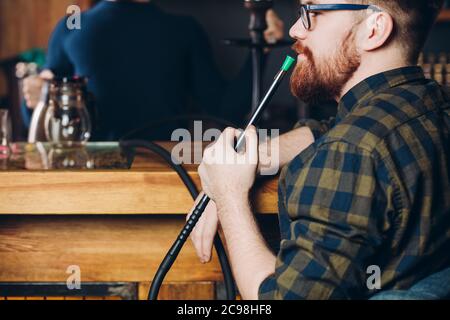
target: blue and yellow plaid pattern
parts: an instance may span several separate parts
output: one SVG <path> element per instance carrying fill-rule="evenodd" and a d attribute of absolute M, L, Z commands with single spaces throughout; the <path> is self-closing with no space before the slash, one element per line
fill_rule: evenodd
<path fill-rule="evenodd" d="M 373 76 L 360 83 L 344 96 L 339 104 L 337 118 L 321 123 L 311 121 L 300 123 L 311 127 L 317 140 L 282 170 L 279 186 L 279 215 L 282 240 L 277 258 L 275 274 L 264 280 L 259 289 L 260 299 L 366 299 L 378 292 L 367 285 L 369 266 L 378 266 L 381 271 L 381 290 L 407 289 L 425 277 L 450 265 L 450 92 L 433 81 L 425 79 L 420 67 L 405 67 Z"/>

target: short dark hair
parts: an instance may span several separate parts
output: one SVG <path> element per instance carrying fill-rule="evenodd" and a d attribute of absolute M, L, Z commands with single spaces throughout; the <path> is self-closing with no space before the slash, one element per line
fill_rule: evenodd
<path fill-rule="evenodd" d="M 444 0 L 357 0 L 352 0 L 353 3 L 368 4 L 376 5 L 385 10 L 393 17 L 395 25 L 392 40 L 396 41 L 406 49 L 408 61 L 412 63 L 416 63 L 431 30 L 438 17 L 439 13 L 443 6 Z"/>

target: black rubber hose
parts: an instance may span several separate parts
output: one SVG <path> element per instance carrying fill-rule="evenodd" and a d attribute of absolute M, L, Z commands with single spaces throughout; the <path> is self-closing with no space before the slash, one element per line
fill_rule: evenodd
<path fill-rule="evenodd" d="M 129 141 L 120 141 L 120 146 L 123 148 L 143 148 L 152 151 L 164 159 L 177 173 L 187 188 L 194 200 L 198 198 L 199 193 L 194 183 L 184 168 L 180 165 L 175 164 L 172 160 L 171 154 L 165 149 L 153 142 L 140 140 L 131 140 Z M 223 274 L 226 291 L 227 300 L 234 300 L 236 297 L 236 290 L 231 268 L 227 257 L 225 249 L 219 235 L 217 233 L 214 240 L 214 245 L 216 250 Z M 148 299 L 151 300 L 156 300 L 161 286 L 167 272 L 170 268 L 175 260 L 176 257 L 184 244 L 184 242 L 176 242 L 177 249 L 173 246 L 162 262 L 154 278 Z M 175 251 L 177 255 L 173 255 Z"/>

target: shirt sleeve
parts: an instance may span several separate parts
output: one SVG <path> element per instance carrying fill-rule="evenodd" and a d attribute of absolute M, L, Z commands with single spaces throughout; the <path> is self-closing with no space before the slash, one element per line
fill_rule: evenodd
<path fill-rule="evenodd" d="M 65 48 L 65 40 L 70 30 L 67 29 L 66 24 L 66 18 L 63 18 L 57 25 L 52 33 L 49 41 L 47 53 L 46 64 L 44 68 L 52 71 L 55 75 L 60 76 L 72 76 L 74 72 L 74 67 L 70 60 Z"/>
<path fill-rule="evenodd" d="M 335 122 L 335 118 L 333 117 L 327 120 L 323 120 L 319 121 L 314 119 L 305 119 L 298 121 L 294 127 L 294 129 L 296 129 L 302 127 L 309 127 L 311 130 L 315 139 L 316 140 L 317 140 L 327 133 L 334 126 Z"/>
<path fill-rule="evenodd" d="M 390 227 L 388 216 L 393 215 L 389 199 L 392 192 L 387 172 L 382 165 L 377 165 L 371 154 L 355 146 L 340 142 L 334 142 L 317 147 L 314 154 L 301 170 L 294 165 L 289 167 L 291 179 L 286 180 L 284 195 L 280 199 L 280 212 L 285 210 L 289 217 L 289 224 L 278 254 L 275 274 L 264 280 L 259 289 L 259 299 L 352 299 L 364 298 L 367 293 L 367 268 L 376 263 L 375 258 L 377 250 L 383 243 L 384 235 Z"/>

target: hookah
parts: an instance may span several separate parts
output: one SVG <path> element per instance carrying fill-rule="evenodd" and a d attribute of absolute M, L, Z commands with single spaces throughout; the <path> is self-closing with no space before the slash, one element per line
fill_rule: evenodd
<path fill-rule="evenodd" d="M 265 40 L 264 33 L 268 26 L 266 20 L 267 11 L 273 7 L 273 0 L 244 0 L 244 6 L 250 13 L 250 22 L 248 27 L 250 38 L 248 39 L 227 39 L 223 41 L 225 45 L 250 48 L 252 60 L 252 82 L 252 112 L 255 112 L 261 100 L 263 69 L 263 64 L 264 50 L 267 49 L 284 47 L 292 45 L 294 43 L 289 40 L 279 40 L 274 43 L 269 43 Z"/>
<path fill-rule="evenodd" d="M 160 287 L 163 281 L 165 276 L 175 261 L 184 244 L 202 215 L 207 206 L 210 201 L 210 198 L 202 192 L 199 197 L 200 198 L 185 226 L 168 252 L 162 262 L 152 282 L 148 296 L 148 300 L 156 300 L 159 292 Z M 236 151 L 242 149 L 245 139 L 245 134 L 249 127 L 257 122 L 281 83 L 283 79 L 296 60 L 288 55 L 280 70 L 277 74 L 272 84 L 259 105 L 254 112 L 246 127 L 237 140 L 235 147 Z"/>

